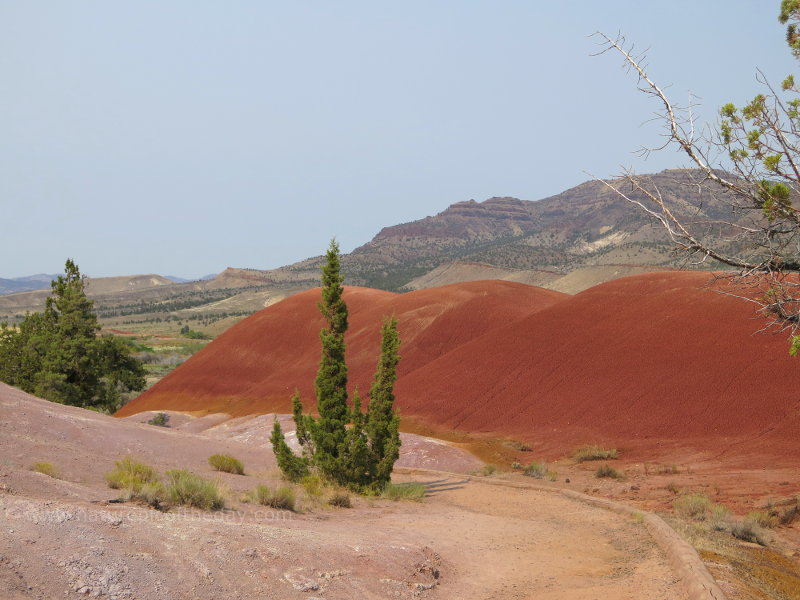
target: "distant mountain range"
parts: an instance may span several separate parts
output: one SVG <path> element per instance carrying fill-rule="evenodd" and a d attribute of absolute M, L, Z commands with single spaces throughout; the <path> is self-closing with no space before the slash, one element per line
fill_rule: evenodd
<path fill-rule="evenodd" d="M 57 278 L 57 275 L 41 274 L 27 276 L 14 278 L 0 278 L 0 294 L 4 294 L 42 289 L 49 289 L 52 280 Z"/>
<path fill-rule="evenodd" d="M 590 181 L 538 202 L 498 196 L 479 203 L 474 200 L 455 203 L 438 214 L 412 222 L 386 227 L 368 242 L 341 258 L 347 284 L 394 291 L 401 291 L 479 279 L 506 279 L 573 293 L 608 280 L 634 273 L 681 266 L 686 257 L 676 254 L 665 233 L 643 212 L 630 204 L 600 181 Z M 264 270 L 229 267 L 221 273 L 194 281 L 155 275 L 90 279 L 87 293 L 93 297 L 101 317 L 154 314 L 180 318 L 208 314 L 248 314 L 293 293 L 319 285 L 319 270 L 324 257 L 318 256 L 276 269 Z M 677 214 L 701 223 L 726 217 L 727 204 L 698 184 L 700 173 L 692 170 L 670 170 L 641 178 L 672 200 Z M 0 318 L 18 316 L 43 304 L 47 293 L 42 291 L 0 296 Z M 42 275 L 38 287 L 47 289 L 50 275 Z M 706 264 L 703 268 L 714 268 L 720 265 Z"/>

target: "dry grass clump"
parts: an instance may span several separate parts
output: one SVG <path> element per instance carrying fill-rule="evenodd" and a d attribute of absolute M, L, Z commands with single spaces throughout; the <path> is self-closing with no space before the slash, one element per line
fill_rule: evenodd
<path fill-rule="evenodd" d="M 244 467 L 242 462 L 234 457 L 229 455 L 215 454 L 208 458 L 208 464 L 218 471 L 240 475 L 244 475 Z"/>
<path fill-rule="evenodd" d="M 205 479 L 187 470 L 171 470 L 166 473 L 168 480 L 166 492 L 171 504 L 190 506 L 206 510 L 219 510 L 225 507 L 225 502 L 222 491 L 217 483 Z"/>
<path fill-rule="evenodd" d="M 744 520 L 734 524 L 731 529 L 731 534 L 736 538 L 745 541 L 765 546 L 766 542 L 764 535 L 764 530 L 752 519 L 748 517 L 744 519 Z"/>
<path fill-rule="evenodd" d="M 345 491 L 340 490 L 338 491 L 334 491 L 328 500 L 328 504 L 332 506 L 343 508 L 351 508 L 352 504 L 350 494 Z"/>
<path fill-rule="evenodd" d="M 46 462 L 36 462 L 31 465 L 30 469 L 35 472 L 37 472 L 53 478 L 57 478 L 58 474 L 56 469 L 52 463 Z"/>
<path fill-rule="evenodd" d="M 622 474 L 608 464 L 599 466 L 595 473 L 595 478 L 607 478 L 620 479 L 622 478 Z"/>
<path fill-rule="evenodd" d="M 394 483 L 389 482 L 385 487 L 382 493 L 382 497 L 393 501 L 404 500 L 409 500 L 418 501 L 422 499 L 426 492 L 426 488 L 424 484 L 416 482 Z"/>
<path fill-rule="evenodd" d="M 544 478 L 548 474 L 548 469 L 547 464 L 543 461 L 533 461 L 523 468 L 523 473 L 524 475 L 538 479 Z"/>
<path fill-rule="evenodd" d="M 265 485 L 257 485 L 255 489 L 248 495 L 248 499 L 255 503 L 273 508 L 294 511 L 296 501 L 294 489 L 288 486 L 281 486 L 274 490 Z"/>
<path fill-rule="evenodd" d="M 139 462 L 128 456 L 120 460 L 115 462 L 115 470 L 105 474 L 105 478 L 109 486 L 113 489 L 118 489 L 132 492 L 137 495 L 145 484 L 158 482 L 159 478 L 157 471 L 152 467 L 143 463 Z"/>
<path fill-rule="evenodd" d="M 613 448 L 604 448 L 598 445 L 584 445 L 575 450 L 572 455 L 573 459 L 579 462 L 598 460 L 605 460 L 616 459 L 618 456 L 618 451 Z"/>
<path fill-rule="evenodd" d="M 492 475 L 497 472 L 497 466 L 493 464 L 484 464 L 478 474 L 482 476 L 488 476 Z"/>
<path fill-rule="evenodd" d="M 707 515 L 711 509 L 712 504 L 709 498 L 704 494 L 685 494 L 673 501 L 673 507 L 677 514 L 696 520 L 701 521 L 706 519 Z"/>
<path fill-rule="evenodd" d="M 753 511 L 748 514 L 746 518 L 763 528 L 774 528 L 779 524 L 780 520 L 777 511 L 773 510 L 768 510 L 764 511 Z"/>

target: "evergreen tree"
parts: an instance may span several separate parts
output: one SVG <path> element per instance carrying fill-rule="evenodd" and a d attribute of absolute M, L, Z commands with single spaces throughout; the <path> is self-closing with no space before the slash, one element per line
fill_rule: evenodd
<path fill-rule="evenodd" d="M 350 415 L 347 402 L 348 397 L 347 388 L 348 375 L 345 360 L 345 344 L 344 335 L 348 327 L 348 309 L 342 297 L 343 292 L 338 243 L 333 239 L 326 254 L 326 262 L 322 268 L 322 300 L 318 305 L 327 322 L 327 327 L 320 332 L 322 347 L 321 361 L 315 381 L 315 391 L 319 416 L 310 432 L 314 447 L 314 461 L 323 475 L 342 485 L 347 483 L 346 471 L 347 425 Z"/>
<path fill-rule="evenodd" d="M 370 456 L 370 485 L 381 489 L 389 482 L 393 467 L 399 456 L 400 443 L 399 432 L 399 416 L 394 409 L 395 396 L 393 390 L 396 379 L 396 369 L 400 358 L 398 353 L 400 343 L 397 327 L 397 321 L 395 317 L 385 319 L 382 328 L 381 352 L 370 393 L 370 401 L 366 417 L 365 430 L 369 442 Z"/>
<path fill-rule="evenodd" d="M 15 331 L 4 324 L 0 329 L 0 380 L 55 402 L 112 412 L 120 407 L 123 392 L 143 389 L 145 385 L 144 368 L 140 362 L 131 356 L 132 348 L 128 341 L 110 336 L 98 337 L 100 327 L 93 309 L 93 302 L 85 296 L 85 282 L 76 264 L 69 258 L 65 266 L 65 273 L 52 282 L 52 295 L 47 298 L 44 311 L 27 315 Z"/>
<path fill-rule="evenodd" d="M 278 464 L 287 479 L 294 480 L 302 478 L 312 466 L 328 480 L 361 492 L 377 492 L 389 481 L 393 466 L 399 456 L 399 418 L 393 407 L 399 343 L 396 318 L 386 319 L 382 331 L 381 354 L 370 395 L 371 400 L 367 412 L 363 412 L 358 390 L 354 392 L 352 409 L 347 404 L 347 373 L 344 336 L 348 325 L 348 311 L 342 296 L 343 291 L 338 246 L 332 239 L 322 271 L 322 301 L 318 305 L 328 325 L 321 331 L 322 355 L 315 385 L 319 417 L 304 415 L 298 392 L 291 398 L 297 438 L 303 449 L 303 457 L 294 456 L 287 444 L 279 424 L 274 423 L 271 441 Z"/>
<path fill-rule="evenodd" d="M 295 482 L 300 480 L 308 474 L 308 460 L 304 457 L 299 457 L 294 454 L 286 443 L 285 438 L 279 423 L 276 418 L 273 425 L 273 429 L 271 437 L 271 441 L 276 460 L 281 471 L 288 480 Z"/>

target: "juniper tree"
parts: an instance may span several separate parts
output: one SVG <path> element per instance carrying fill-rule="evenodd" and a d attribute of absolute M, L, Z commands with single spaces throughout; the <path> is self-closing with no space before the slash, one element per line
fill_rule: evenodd
<path fill-rule="evenodd" d="M 56 402 L 112 412 L 122 403 L 122 393 L 144 389 L 145 384 L 144 369 L 141 363 L 131 355 L 132 347 L 127 341 L 111 336 L 98 336 L 100 329 L 93 307 L 93 302 L 85 295 L 85 281 L 74 261 L 67 259 L 65 266 L 65 273 L 52 282 L 52 295 L 47 297 L 44 312 L 27 314 L 16 330 L 8 328 L 5 324 L 0 328 L 0 379 L 24 390 Z"/>
<path fill-rule="evenodd" d="M 328 480 L 358 491 L 378 491 L 388 482 L 393 466 L 399 455 L 399 418 L 393 408 L 399 342 L 396 318 L 386 319 L 382 331 L 381 353 L 371 391 L 369 409 L 364 413 L 358 391 L 354 392 L 352 409 L 348 405 L 344 334 L 348 325 L 348 311 L 342 296 L 343 291 L 338 246 L 334 239 L 330 245 L 322 271 L 322 300 L 318 305 L 328 325 L 321 331 L 322 355 L 315 385 L 319 417 L 304 415 L 298 392 L 292 399 L 297 438 L 303 449 L 303 457 L 296 457 L 287 445 L 279 424 L 274 423 L 271 441 L 279 466 L 287 478 L 295 480 L 305 475 L 311 466 Z"/>
<path fill-rule="evenodd" d="M 323 475 L 340 484 L 346 484 L 346 426 L 350 417 L 347 388 L 348 374 L 345 358 L 345 333 L 348 327 L 348 309 L 342 297 L 343 292 L 338 243 L 333 238 L 326 254 L 326 261 L 322 268 L 322 300 L 318 306 L 328 325 L 320 331 L 322 350 L 320 364 L 315 381 L 318 416 L 309 433 L 314 446 L 314 462 Z"/>
<path fill-rule="evenodd" d="M 367 436 L 370 452 L 370 485 L 381 489 L 389 482 L 393 467 L 399 456 L 400 443 L 399 432 L 399 416 L 394 408 L 394 386 L 396 379 L 396 369 L 400 358 L 398 353 L 400 342 L 397 329 L 397 321 L 395 317 L 384 319 L 381 340 L 381 352 L 370 393 L 370 400 L 364 428 Z"/>

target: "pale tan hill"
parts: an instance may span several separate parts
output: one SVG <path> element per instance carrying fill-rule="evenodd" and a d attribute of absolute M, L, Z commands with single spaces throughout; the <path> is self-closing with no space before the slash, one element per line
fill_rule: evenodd
<path fill-rule="evenodd" d="M 546 288 L 548 283 L 557 279 L 562 275 L 554 271 L 534 270 L 516 270 L 480 263 L 459 261 L 444 264 L 417 278 L 405 285 L 403 289 L 412 290 L 424 289 L 471 281 L 492 280 L 498 280 L 513 281 Z"/>
<path fill-rule="evenodd" d="M 658 271 L 675 270 L 670 268 L 644 265 L 600 265 L 575 270 L 542 286 L 549 289 L 569 294 L 576 294 L 600 284 L 624 277 Z"/>

